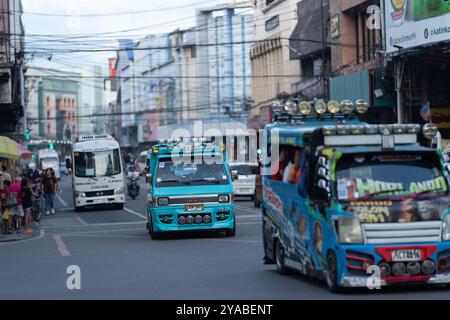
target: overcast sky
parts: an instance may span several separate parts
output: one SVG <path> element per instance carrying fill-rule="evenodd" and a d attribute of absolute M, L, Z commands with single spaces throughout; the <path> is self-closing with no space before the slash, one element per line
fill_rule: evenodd
<path fill-rule="evenodd" d="M 23 20 L 27 37 L 27 51 L 36 53 L 30 63 L 45 66 L 55 66 L 54 61 L 70 66 L 87 64 L 89 65 L 102 63 L 106 67 L 108 57 L 115 57 L 114 52 L 100 53 L 62 53 L 52 52 L 52 49 L 60 48 L 75 48 L 79 45 L 83 48 L 114 48 L 117 38 L 129 37 L 135 39 L 147 34 L 164 33 L 180 28 L 194 26 L 195 8 L 209 7 L 217 3 L 229 2 L 225 0 L 168 0 L 164 1 L 140 0 L 22 0 L 24 11 Z M 76 43 L 66 44 L 67 38 L 81 35 L 89 35 L 89 37 L 75 39 Z M 54 37 L 60 35 L 54 45 L 42 40 L 50 40 L 55 41 Z M 53 64 L 45 62 L 51 55 Z M 97 33 L 108 33 L 107 35 L 93 36 Z M 120 31 L 140 28 L 135 30 L 124 33 Z M 130 13 L 121 15 L 108 15 L 118 13 Z M 137 11 L 146 13 L 130 14 Z M 66 15 L 64 16 L 50 16 L 52 15 Z M 44 38 L 37 35 L 44 35 Z"/>

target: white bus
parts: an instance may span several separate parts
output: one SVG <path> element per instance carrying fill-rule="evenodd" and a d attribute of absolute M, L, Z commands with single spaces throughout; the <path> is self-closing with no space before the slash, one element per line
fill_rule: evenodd
<path fill-rule="evenodd" d="M 39 169 L 44 170 L 51 168 L 55 171 L 55 175 L 58 180 L 61 178 L 60 168 L 59 163 L 59 158 L 58 153 L 54 150 L 46 149 L 42 149 L 38 151 L 38 163 Z"/>
<path fill-rule="evenodd" d="M 123 209 L 125 201 L 125 182 L 119 143 L 109 135 L 89 135 L 87 136 L 81 136 L 73 143 L 73 198 L 75 210 L 79 211 L 86 207 L 102 205 L 113 205 L 119 209 Z"/>

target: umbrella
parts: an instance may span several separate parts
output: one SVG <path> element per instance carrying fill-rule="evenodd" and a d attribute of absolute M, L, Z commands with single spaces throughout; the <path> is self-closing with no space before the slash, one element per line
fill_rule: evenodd
<path fill-rule="evenodd" d="M 14 160 L 18 160 L 20 158 L 20 154 L 18 150 L 15 142 L 9 138 L 4 136 L 0 136 L 0 157 Z"/>
<path fill-rule="evenodd" d="M 15 142 L 18 153 L 19 152 L 21 160 L 22 159 L 27 159 L 32 158 L 32 152 L 30 152 L 27 148 L 20 144 L 16 142 Z"/>

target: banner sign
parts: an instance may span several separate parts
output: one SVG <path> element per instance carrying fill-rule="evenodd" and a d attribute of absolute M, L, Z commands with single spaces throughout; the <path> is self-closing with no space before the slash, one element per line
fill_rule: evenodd
<path fill-rule="evenodd" d="M 386 45 L 387 53 L 394 53 L 400 48 L 406 49 L 429 44 L 450 40 L 450 1 L 446 0 L 385 0 L 386 41 Z"/>

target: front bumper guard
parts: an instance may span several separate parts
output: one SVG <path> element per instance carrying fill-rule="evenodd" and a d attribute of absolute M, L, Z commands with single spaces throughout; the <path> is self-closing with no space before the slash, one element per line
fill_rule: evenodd
<path fill-rule="evenodd" d="M 340 284 L 342 287 L 357 288 L 368 288 L 368 282 L 372 282 L 373 279 L 366 277 L 342 276 Z M 396 284 L 409 283 L 437 284 L 450 284 L 450 273 L 445 274 L 439 274 L 432 276 L 426 281 L 396 282 Z M 387 286 L 391 284 L 382 279 L 378 282 L 380 286 Z"/>

